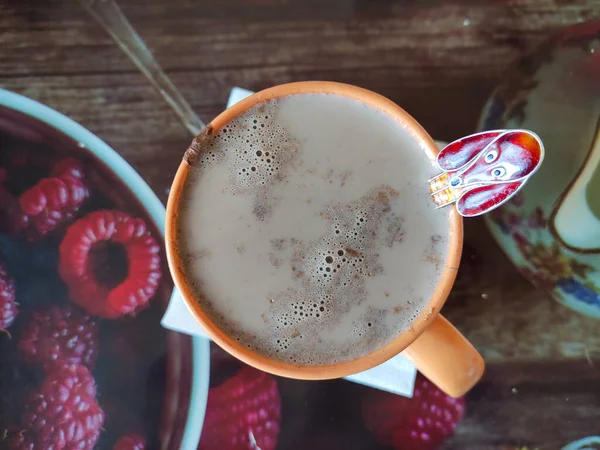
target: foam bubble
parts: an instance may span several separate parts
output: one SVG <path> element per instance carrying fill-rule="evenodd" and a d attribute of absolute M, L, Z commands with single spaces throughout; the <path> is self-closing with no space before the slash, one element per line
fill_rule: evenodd
<path fill-rule="evenodd" d="M 260 104 L 235 118 L 215 133 L 207 138 L 201 153 L 197 170 L 200 174 L 218 164 L 226 162 L 230 175 L 226 189 L 236 194 L 245 194 L 254 198 L 254 213 L 259 220 L 265 220 L 273 209 L 275 200 L 273 196 L 268 195 L 268 191 L 285 179 L 286 174 L 285 169 L 295 157 L 298 149 L 295 139 L 277 122 L 278 101 L 272 100 Z"/>

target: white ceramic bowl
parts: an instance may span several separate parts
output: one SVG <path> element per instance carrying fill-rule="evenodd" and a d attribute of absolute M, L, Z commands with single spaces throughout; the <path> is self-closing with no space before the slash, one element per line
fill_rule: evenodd
<path fill-rule="evenodd" d="M 0 89 L 0 105 L 32 117 L 58 130 L 76 141 L 85 149 L 105 163 L 137 199 L 164 238 L 165 208 L 158 198 L 137 172 L 116 152 L 102 140 L 85 128 L 66 116 L 40 103 L 18 94 Z M 172 416 L 167 419 L 167 433 L 161 433 L 164 439 L 160 449 L 177 448 L 184 450 L 196 450 L 199 440 L 206 408 L 208 393 L 210 366 L 209 368 L 210 357 L 209 340 L 193 336 L 191 350 L 187 354 L 167 355 L 171 374 L 176 378 L 170 382 L 178 383 L 182 368 L 181 358 L 192 358 L 191 373 L 185 379 L 190 379 L 189 386 L 177 386 L 176 398 L 165 398 L 164 414 Z M 184 423 L 176 423 L 180 415 L 178 398 L 189 397 L 189 409 Z M 173 386 L 167 388 L 167 392 L 173 393 Z M 163 270 L 166 275 L 169 270 Z"/>

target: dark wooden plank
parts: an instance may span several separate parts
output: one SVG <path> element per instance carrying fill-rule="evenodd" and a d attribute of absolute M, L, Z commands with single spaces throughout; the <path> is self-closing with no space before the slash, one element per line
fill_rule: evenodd
<path fill-rule="evenodd" d="M 286 81 L 309 79 L 332 79 L 357 84 L 377 91 L 395 100 L 421 121 L 435 137 L 450 139 L 473 129 L 479 111 L 492 86 L 512 61 L 556 27 L 595 15 L 594 2 L 574 1 L 558 10 L 554 2 L 491 2 L 370 2 L 350 0 L 337 0 L 317 9 L 315 2 L 230 0 L 215 8 L 212 2 L 184 0 L 169 2 L 158 0 L 146 2 L 128 0 L 122 2 L 123 8 L 161 62 L 204 118 L 213 117 L 219 110 L 230 86 L 238 84 L 255 90 Z M 138 89 L 147 90 L 147 85 L 133 65 L 104 32 L 78 5 L 64 0 L 19 2 L 13 0 L 1 6 L 0 86 L 18 91 L 34 86 L 27 93 L 65 111 L 76 101 L 105 123 L 97 114 L 99 108 L 111 110 L 104 102 L 126 106 L 139 100 Z M 86 99 L 65 96 L 63 100 L 48 98 L 47 92 L 55 87 L 57 73 L 72 91 L 85 90 Z M 166 110 L 158 97 L 149 92 L 146 97 L 157 101 L 150 108 L 158 113 Z M 95 91 L 79 83 L 74 75 L 93 80 Z M 133 123 L 125 139 L 134 139 L 137 126 Z M 172 116 L 165 112 L 165 120 L 172 120 Z M 86 125 L 94 128 L 91 117 Z M 119 75 L 132 80 L 113 78 Z"/>
<path fill-rule="evenodd" d="M 506 361 L 564 360 L 566 364 L 572 358 L 596 360 L 600 367 L 600 335 L 598 331 L 598 322 L 575 313 L 557 303 L 547 295 L 537 290 L 517 272 L 494 242 L 481 220 L 465 220 L 466 244 L 456 284 L 442 312 L 464 332 L 489 362 Z"/>
<path fill-rule="evenodd" d="M 511 62 L 556 27 L 580 21 L 596 14 L 595 2 L 573 1 L 559 9 L 554 2 L 518 1 L 444 2 L 440 1 L 408 2 L 337 0 L 320 7 L 314 2 L 229 0 L 217 8 L 209 1 L 178 0 L 174 2 L 125 0 L 123 8 L 163 65 L 181 87 L 184 94 L 206 120 L 218 113 L 230 86 L 239 85 L 254 89 L 288 81 L 310 79 L 331 79 L 357 84 L 377 91 L 397 101 L 418 119 L 438 138 L 451 139 L 473 129 L 480 109 L 493 85 Z M 23 2 L 12 1 L 1 5 L 0 24 L 0 86 L 20 91 L 29 86 L 27 93 L 67 112 L 75 101 L 93 113 L 85 124 L 94 129 L 93 117 L 106 124 L 98 109 L 112 110 L 109 103 L 124 107 L 139 100 L 138 89 L 147 90 L 147 84 L 124 54 L 112 42 L 106 33 L 75 3 L 63 0 Z M 54 100 L 47 91 L 57 88 L 55 75 L 63 75 L 72 96 Z M 165 113 L 164 120 L 173 120 L 159 98 L 148 91 L 147 99 L 157 101 L 149 109 Z M 135 139 L 136 124 L 132 124 L 124 139 Z M 94 83 L 94 88 L 77 82 L 77 75 Z M 79 98 L 78 87 L 87 98 Z"/>
<path fill-rule="evenodd" d="M 169 71 L 309 66 L 314 70 L 335 68 L 348 70 L 387 66 L 398 67 L 399 78 L 427 81 L 440 78 L 437 71 L 444 71 L 447 77 L 467 78 L 483 74 L 493 78 L 500 76 L 506 65 L 553 29 L 598 15 L 595 2 L 579 0 L 557 7 L 560 2 L 519 1 L 515 2 L 482 1 L 376 2 L 345 0 L 327 2 L 232 0 L 219 3 L 218 9 L 212 1 L 179 0 L 174 2 L 123 0 L 122 7 L 162 64 Z M 1 74 L 119 72 L 134 70 L 132 65 L 112 43 L 104 31 L 75 4 L 65 0 L 18 2 L 14 0 L 3 6 L 0 23 L 4 44 L 0 50 Z"/>
<path fill-rule="evenodd" d="M 600 432 L 600 387 L 598 370 L 589 367 L 586 360 L 564 365 L 538 363 L 522 364 L 491 364 L 482 382 L 472 391 L 467 400 L 467 414 L 454 436 L 444 448 L 466 450 L 498 450 L 526 446 L 531 449 L 548 450 L 557 450 L 572 441 Z M 518 381 L 518 378 L 527 378 L 534 381 Z"/>

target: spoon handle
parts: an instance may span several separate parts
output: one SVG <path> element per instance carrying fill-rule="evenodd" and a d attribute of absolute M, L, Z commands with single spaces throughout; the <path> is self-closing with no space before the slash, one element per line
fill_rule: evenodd
<path fill-rule="evenodd" d="M 104 27 L 119 46 L 127 54 L 163 97 L 176 113 L 187 130 L 194 136 L 199 134 L 204 125 L 178 90 L 159 65 L 143 41 L 122 12 L 115 0 L 79 0 L 85 9 Z"/>

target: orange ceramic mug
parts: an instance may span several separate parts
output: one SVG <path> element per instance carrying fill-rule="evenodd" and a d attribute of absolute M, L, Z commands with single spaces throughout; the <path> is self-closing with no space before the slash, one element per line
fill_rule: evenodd
<path fill-rule="evenodd" d="M 403 332 L 386 345 L 365 356 L 336 364 L 316 366 L 304 366 L 270 359 L 251 350 L 224 332 L 211 318 L 196 299 L 183 270 L 183 263 L 178 246 L 178 218 L 183 186 L 190 169 L 184 157 L 176 174 L 168 200 L 166 222 L 166 244 L 169 266 L 176 285 L 189 309 L 209 336 L 224 349 L 249 365 L 277 375 L 299 379 L 328 379 L 346 376 L 373 368 L 401 352 L 428 378 L 448 394 L 455 397 L 463 395 L 481 378 L 484 368 L 483 359 L 462 334 L 439 313 L 454 283 L 461 256 L 463 235 L 462 218 L 452 205 L 450 215 L 450 244 L 444 271 L 428 305 L 413 323 L 409 330 Z M 373 92 L 353 86 L 330 82 L 300 82 L 277 86 L 257 93 L 239 102 L 222 113 L 209 124 L 213 130 L 218 130 L 239 115 L 261 102 L 300 93 L 328 93 L 346 96 L 372 106 L 390 115 L 412 133 L 413 137 L 428 155 L 433 165 L 438 149 L 433 140 L 413 118 L 393 102 Z"/>

